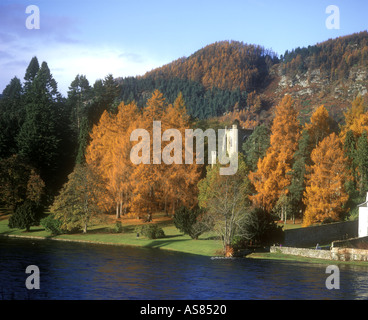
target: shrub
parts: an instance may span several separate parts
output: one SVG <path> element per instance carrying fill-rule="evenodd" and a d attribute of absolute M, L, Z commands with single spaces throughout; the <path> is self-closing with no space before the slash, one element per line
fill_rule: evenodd
<path fill-rule="evenodd" d="M 185 234 L 187 234 L 193 239 L 197 239 L 203 233 L 211 229 L 211 223 L 205 219 L 204 210 L 200 208 L 189 209 L 189 208 L 182 206 L 175 211 L 174 220 L 173 220 L 176 228 Z"/>
<path fill-rule="evenodd" d="M 123 227 L 121 221 L 116 221 L 114 231 L 117 233 L 122 233 L 123 231 Z"/>
<path fill-rule="evenodd" d="M 40 223 L 45 229 L 47 231 L 51 233 L 51 235 L 57 235 L 62 234 L 62 232 L 61 227 L 62 223 L 60 220 L 56 219 L 55 218 L 54 214 L 49 214 L 49 215 L 41 220 Z"/>
<path fill-rule="evenodd" d="M 150 225 L 145 225 L 139 228 L 139 232 L 144 236 L 150 239 L 154 239 L 163 238 L 165 237 L 165 233 L 164 233 L 163 229 L 156 224 L 148 224 Z"/>
<path fill-rule="evenodd" d="M 283 243 L 283 235 L 282 227 L 277 226 L 275 222 L 275 217 L 271 214 L 263 209 L 257 208 L 252 208 L 247 212 L 242 225 L 241 236 L 246 242 L 250 241 L 266 246 L 276 243 Z M 242 240 L 237 239 L 238 243 Z"/>
<path fill-rule="evenodd" d="M 8 227 L 13 228 L 26 229 L 28 233 L 31 226 L 36 226 L 40 224 L 40 220 L 42 219 L 44 210 L 43 206 L 29 200 L 27 200 L 16 208 L 15 213 L 10 217 Z"/>

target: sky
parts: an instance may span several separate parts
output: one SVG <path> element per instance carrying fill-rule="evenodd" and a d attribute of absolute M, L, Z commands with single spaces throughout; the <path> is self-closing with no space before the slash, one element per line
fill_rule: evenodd
<path fill-rule="evenodd" d="M 142 75 L 151 70 L 183 57 L 187 57 L 198 50 L 216 41 L 231 40 L 260 45 L 281 55 L 286 51 L 319 43 L 329 39 L 350 34 L 368 29 L 368 0 L 314 0 L 308 1 L 272 0 L 191 0 L 187 1 L 165 0 L 106 0 L 102 1 L 84 0 L 0 0 L 0 93 L 15 75 L 23 81 L 25 71 L 32 57 L 36 56 L 40 63 L 46 61 L 61 93 L 66 96 L 70 84 L 78 74 L 86 76 L 92 86 L 97 79 L 102 79 L 110 73 L 115 77 L 124 77 Z M 339 27 L 336 20 L 330 20 L 337 29 L 327 28 L 326 20 L 337 11 L 326 13 L 326 8 L 332 4 L 339 9 Z M 36 6 L 39 10 L 39 29 L 26 28 L 35 24 L 35 11 L 26 12 L 26 8 L 31 5 Z"/>

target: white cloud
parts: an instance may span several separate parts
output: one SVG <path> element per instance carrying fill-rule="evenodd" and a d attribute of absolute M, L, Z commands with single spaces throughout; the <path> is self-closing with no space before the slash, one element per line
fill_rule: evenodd
<path fill-rule="evenodd" d="M 159 66 L 160 62 L 154 61 L 147 57 L 143 57 L 138 54 L 132 54 L 126 55 L 120 53 L 123 51 L 116 48 L 100 48 L 77 45 L 64 46 L 64 45 L 59 48 L 55 47 L 51 48 L 46 52 L 42 50 L 38 53 L 39 60 L 45 60 L 48 64 L 55 79 L 58 83 L 60 92 L 66 94 L 68 87 L 77 74 L 82 74 L 86 76 L 92 86 L 97 79 L 103 79 L 106 75 L 111 74 L 115 77 L 121 77 L 141 75 L 155 67 Z M 137 59 L 138 55 L 141 58 Z"/>
<path fill-rule="evenodd" d="M 40 64 L 44 61 L 46 61 L 54 78 L 58 83 L 59 91 L 65 96 L 71 83 L 77 74 L 85 75 L 92 86 L 97 79 L 103 79 L 106 75 L 111 74 L 115 77 L 121 77 L 141 75 L 150 70 L 163 64 L 161 61 L 155 61 L 150 58 L 139 53 L 135 53 L 122 49 L 110 47 L 100 47 L 82 44 L 77 44 L 53 43 L 53 45 L 38 45 L 29 50 L 15 50 L 9 46 L 2 62 L 4 71 L 0 77 L 0 85 L 4 88 L 16 74 L 22 80 L 25 73 L 27 65 L 33 56 L 37 56 Z M 14 65 L 15 60 L 22 62 Z M 8 61 L 4 61 L 6 56 Z"/>
<path fill-rule="evenodd" d="M 98 79 L 103 79 L 106 75 L 111 74 L 115 77 L 120 77 L 141 75 L 150 70 L 163 64 L 162 60 L 158 61 L 137 49 L 119 47 L 119 45 L 104 46 L 97 43 L 91 44 L 80 34 L 79 25 L 76 19 L 63 16 L 58 16 L 42 13 L 41 28 L 37 30 L 27 30 L 25 26 L 25 6 L 21 5 L 5 4 L 0 4 L 0 24 L 3 28 L 0 34 L 0 93 L 15 75 L 22 80 L 27 67 L 32 57 L 36 56 L 40 64 L 45 60 L 58 84 L 59 90 L 65 96 L 70 84 L 78 73 L 86 76 L 91 85 Z M 91 41 L 98 41 L 96 38 Z"/>

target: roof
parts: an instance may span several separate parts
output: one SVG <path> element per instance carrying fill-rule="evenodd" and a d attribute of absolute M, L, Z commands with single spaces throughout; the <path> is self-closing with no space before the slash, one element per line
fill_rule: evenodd
<path fill-rule="evenodd" d="M 368 207 L 368 193 L 367 191 L 366 201 L 363 203 L 358 205 L 358 207 Z"/>
<path fill-rule="evenodd" d="M 363 203 L 358 205 L 358 207 L 368 207 L 368 201 L 366 201 Z"/>

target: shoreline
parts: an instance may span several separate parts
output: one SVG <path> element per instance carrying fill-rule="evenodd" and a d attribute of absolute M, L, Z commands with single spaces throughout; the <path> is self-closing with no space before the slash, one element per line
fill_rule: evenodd
<path fill-rule="evenodd" d="M 50 236 L 51 237 L 36 236 L 18 235 L 0 234 L 0 238 L 13 238 L 27 240 L 39 240 L 67 242 L 79 243 L 88 244 L 102 245 L 115 246 L 127 247 L 136 248 L 148 248 L 143 245 L 135 244 L 118 243 L 102 241 L 86 240 L 73 239 L 59 238 L 54 237 Z M 173 251 L 178 252 L 189 254 L 195 254 L 182 251 L 175 250 L 170 248 L 163 248 L 163 250 Z"/>
<path fill-rule="evenodd" d="M 297 262 L 317 264 L 322 264 L 329 265 L 333 264 L 342 265 L 351 265 L 364 267 L 368 268 L 368 263 L 364 262 L 356 261 L 341 261 L 331 260 L 312 258 L 303 257 L 299 256 L 282 254 L 278 253 L 262 252 L 254 252 L 247 255 L 243 257 L 235 257 L 227 258 L 223 256 L 215 255 L 211 255 L 200 253 L 188 252 L 184 250 L 179 250 L 171 248 L 163 247 L 159 247 L 155 249 L 161 249 L 181 253 L 188 254 L 205 256 L 211 259 L 243 259 L 254 260 L 252 259 L 261 260 L 270 260 L 288 262 Z M 37 236 L 26 235 L 8 234 L 0 234 L 0 238 L 12 238 L 28 240 L 47 240 L 65 242 L 69 242 L 89 244 L 102 245 L 106 245 L 126 247 L 135 248 L 152 248 L 145 245 L 137 244 L 118 243 L 114 242 L 101 241 L 77 239 L 71 239 L 51 237 Z"/>
<path fill-rule="evenodd" d="M 135 243 L 119 242 L 102 241 L 86 239 L 75 239 L 72 234 L 72 238 L 65 238 L 65 236 L 68 237 L 68 235 L 54 236 L 34 236 L 30 235 L 10 234 L 6 234 L 0 233 L 0 238 L 10 238 L 28 240 L 46 240 L 64 242 L 68 242 L 84 244 L 104 245 L 113 246 L 127 247 L 134 248 L 159 249 L 174 252 L 211 257 L 217 256 L 213 251 L 213 254 L 199 250 L 189 250 L 174 248 L 168 246 L 160 245 L 160 243 L 165 243 L 165 238 L 151 240 L 149 239 L 138 239 Z M 77 234 L 76 237 L 82 237 L 87 235 Z M 157 240 L 157 244 L 153 245 L 149 243 L 156 242 Z M 198 241 L 197 239 L 192 241 Z"/>

